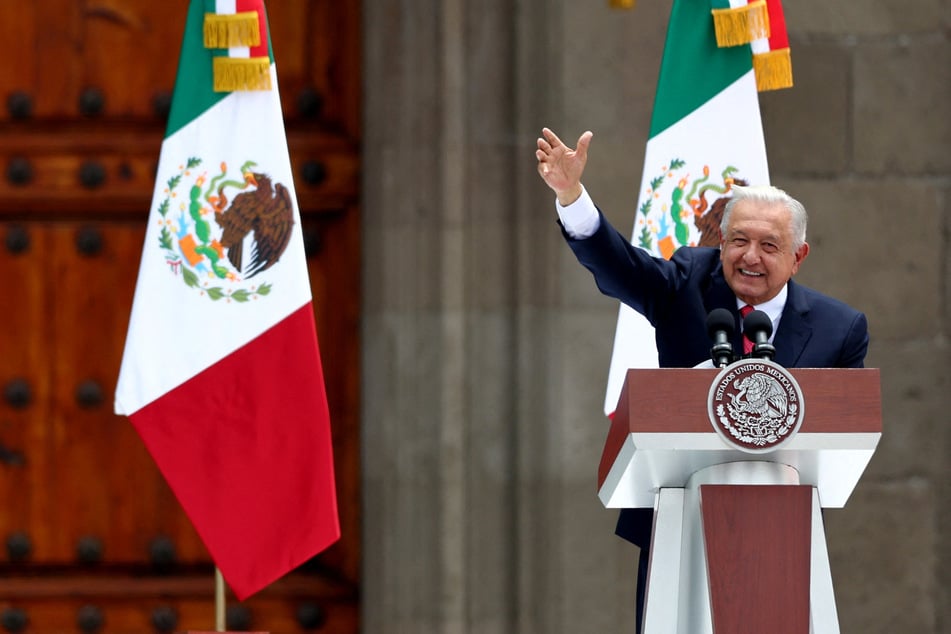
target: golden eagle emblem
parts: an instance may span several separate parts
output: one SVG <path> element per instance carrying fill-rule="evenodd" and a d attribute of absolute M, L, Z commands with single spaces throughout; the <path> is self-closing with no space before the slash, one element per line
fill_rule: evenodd
<path fill-rule="evenodd" d="M 256 170 L 256 163 L 247 160 L 240 168 L 240 178 L 229 178 L 228 163 L 222 162 L 217 174 L 209 178 L 207 172 L 201 171 L 202 159 L 190 158 L 166 183 L 165 196 L 158 205 L 161 227 L 159 242 L 171 271 L 182 278 L 189 287 L 197 288 L 211 299 L 243 302 L 268 294 L 272 286 L 251 280 L 276 264 L 289 245 L 295 224 L 294 205 L 290 191 L 282 183 L 274 183 L 267 173 Z M 187 187 L 187 199 L 179 193 Z"/>

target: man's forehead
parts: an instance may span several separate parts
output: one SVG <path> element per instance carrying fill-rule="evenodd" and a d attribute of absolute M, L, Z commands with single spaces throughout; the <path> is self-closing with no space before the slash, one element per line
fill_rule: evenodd
<path fill-rule="evenodd" d="M 791 230 L 791 215 L 788 209 L 780 203 L 766 203 L 749 200 L 745 200 L 738 203 L 729 217 L 727 229 L 728 234 L 755 232 L 759 233 L 766 232 L 780 236 L 788 234 Z"/>

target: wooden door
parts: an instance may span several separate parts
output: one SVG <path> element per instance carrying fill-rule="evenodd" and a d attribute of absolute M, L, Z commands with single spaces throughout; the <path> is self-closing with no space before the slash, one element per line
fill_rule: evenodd
<path fill-rule="evenodd" d="M 0 598 L 0 632 L 64 633 L 71 632 L 163 632 L 214 629 L 213 566 L 205 549 L 127 419 L 112 414 L 112 397 L 118 372 L 187 9 L 188 0 L 33 0 L 0 3 L 0 37 L 5 53 L 0 66 L 0 265 L 4 282 L 0 297 Z M 229 599 L 229 630 L 358 632 L 359 566 L 359 330 L 360 236 L 358 188 L 360 133 L 359 0 L 282 0 L 269 3 L 269 19 L 305 239 L 332 421 L 342 536 L 335 546 L 243 604 Z"/>

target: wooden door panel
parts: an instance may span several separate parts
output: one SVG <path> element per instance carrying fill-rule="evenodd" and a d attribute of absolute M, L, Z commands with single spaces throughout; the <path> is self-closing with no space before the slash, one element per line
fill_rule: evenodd
<path fill-rule="evenodd" d="M 49 118 L 60 117 L 76 113 L 78 90 L 82 76 L 82 58 L 76 53 L 81 47 L 81 34 L 78 29 L 81 3 L 52 0 L 37 0 L 28 3 L 4 3 L 4 12 L 13 15 L 0 15 L 0 20 L 19 31 L 14 40 L 22 43 L 22 48 L 12 49 L 22 53 L 16 64 L 7 64 L 14 72 L 4 74 L 0 86 L 4 94 L 16 91 L 28 96 L 31 105 L 30 116 Z"/>
<path fill-rule="evenodd" d="M 145 0 L 95 0 L 84 2 L 69 0 L 33 0 L 20 3 L 2 3 L 0 21 L 12 37 L 4 42 L 18 42 L 21 47 L 6 49 L 24 52 L 21 61 L 7 66 L 12 70 L 0 80 L 2 94 L 18 91 L 29 96 L 32 103 L 32 119 L 60 119 L 79 116 L 104 116 L 155 120 L 155 97 L 163 91 L 167 94 L 173 86 L 188 0 L 168 0 L 158 3 Z"/>
<path fill-rule="evenodd" d="M 98 91 L 103 96 L 103 113 L 112 118 L 149 120 L 164 114 L 164 99 L 170 94 L 174 84 L 189 0 L 164 0 L 158 3 L 151 0 L 95 0 L 86 2 L 79 16 L 82 47 L 83 69 L 76 99 L 82 99 L 86 90 Z M 86 97 L 94 97 L 95 91 Z"/>
<path fill-rule="evenodd" d="M 12 289 L 16 304 L 26 310 L 13 312 L 12 327 L 3 329 L 9 364 L 5 364 L 7 382 L 23 377 L 31 389 L 30 404 L 4 413 L 3 426 L 9 428 L 2 441 L 23 454 L 23 465 L 10 468 L 12 479 L 4 478 L 6 510 L 0 517 L 1 534 L 24 533 L 32 543 L 31 561 L 46 564 L 76 563 L 82 541 L 94 540 L 100 545 L 101 559 L 114 563 L 149 563 L 152 540 L 162 536 L 173 541 L 178 562 L 207 561 L 206 552 L 128 420 L 112 414 L 112 396 L 122 352 L 145 227 L 140 222 L 97 225 L 81 222 L 16 224 L 32 238 L 28 254 L 0 256 L 0 266 L 25 282 L 23 292 Z M 84 255 L 79 249 L 84 240 L 91 241 L 97 252 Z"/>
<path fill-rule="evenodd" d="M 19 57 L 0 74 L 0 264 L 6 282 L 0 296 L 0 390 L 0 540 L 0 611 L 24 609 L 30 613 L 28 632 L 47 634 L 75 631 L 79 610 L 98 605 L 106 619 L 100 632 L 155 631 L 154 611 L 165 606 L 176 615 L 176 628 L 209 630 L 213 600 L 213 568 L 206 551 L 129 421 L 112 413 L 112 403 L 153 192 L 155 173 L 189 0 L 35 0 L 31 2 L 0 2 L 0 37 Z M 356 0 L 281 0 L 267 3 L 290 150 L 308 255 L 317 326 L 331 416 L 342 538 L 332 548 L 234 610 L 252 617 L 241 629 L 302 632 L 323 621 L 322 632 L 358 632 L 360 567 L 359 422 L 360 227 L 358 199 L 360 166 L 360 2 Z"/>
<path fill-rule="evenodd" d="M 116 128 L 101 122 L 89 123 L 78 129 L 32 121 L 17 121 L 3 126 L 0 136 L 0 166 L 4 166 L 5 174 L 0 174 L 0 215 L 9 215 L 18 218 L 59 217 L 70 215 L 81 218 L 90 216 L 91 210 L 98 214 L 118 214 L 127 219 L 130 214 L 142 213 L 149 208 L 155 180 L 155 174 L 162 138 L 160 130 L 136 126 Z"/>
<path fill-rule="evenodd" d="M 352 139 L 359 134 L 362 108 L 359 101 L 360 91 L 354 89 L 354 80 L 360 77 L 360 3 L 328 0 L 317 0 L 312 2 L 272 3 L 268 5 L 268 16 L 285 117 L 290 126 L 315 125 L 324 130 L 341 134 Z"/>
<path fill-rule="evenodd" d="M 123 540 L 114 535 L 113 517 L 136 518 L 142 516 L 142 504 L 126 493 L 127 486 L 138 488 L 138 470 L 123 464 L 135 439 L 124 433 L 120 420 L 111 415 L 111 399 L 116 363 L 121 354 L 121 333 L 129 320 L 120 310 L 129 305 L 135 278 L 136 246 L 141 247 L 143 228 L 105 227 L 90 223 L 61 222 L 44 224 L 42 230 L 48 236 L 48 247 L 43 259 L 48 269 L 44 278 L 49 281 L 49 308 L 52 390 L 49 396 L 53 409 L 50 420 L 35 422 L 48 428 L 48 449 L 54 455 L 43 492 L 56 501 L 51 518 L 57 529 L 49 553 L 39 547 L 38 557 L 63 562 L 74 561 L 78 542 L 84 537 L 99 539 L 110 562 L 120 558 Z M 121 510 L 114 502 L 132 502 Z M 148 499 L 140 493 L 138 501 Z"/>
<path fill-rule="evenodd" d="M 5 623 L 12 617 L 29 625 L 24 632 L 59 634 L 84 631 L 114 634 L 136 634 L 195 631 L 209 632 L 214 624 L 213 579 L 208 577 L 190 576 L 173 584 L 162 578 L 124 577 L 108 580 L 61 577 L 54 581 L 32 579 L 15 583 L 0 577 L 0 620 Z M 234 631 L 265 630 L 276 633 L 311 632 L 318 631 L 322 634 L 352 634 L 359 631 L 358 607 L 349 597 L 317 584 L 285 584 L 280 582 L 245 602 L 227 601 L 227 628 Z M 85 624 L 89 629 L 83 630 L 79 624 Z"/>
<path fill-rule="evenodd" d="M 122 354 L 145 232 L 144 222 L 49 222 L 44 230 L 50 234 L 50 269 L 46 276 L 60 288 L 75 290 L 69 293 L 56 293 L 55 310 L 51 311 L 51 343 L 56 353 L 52 365 L 53 415 L 49 423 L 53 436 L 52 449 L 57 457 L 48 481 L 54 483 L 52 490 L 58 502 L 54 523 L 60 527 L 54 557 L 72 561 L 78 541 L 92 535 L 102 542 L 105 558 L 112 563 L 149 563 L 151 541 L 164 536 L 173 545 L 177 562 L 208 561 L 206 552 L 126 417 L 114 416 L 112 398 Z M 84 324 L 85 333 L 75 325 Z"/>
<path fill-rule="evenodd" d="M 359 451 L 359 349 L 351 343 L 359 339 L 360 315 L 359 296 L 344 289 L 359 288 L 361 270 L 352 256 L 359 250 L 359 210 L 352 206 L 333 213 L 313 214 L 303 219 L 304 231 L 309 248 L 308 267 L 325 383 L 330 408 L 341 536 L 340 541 L 321 556 L 321 563 L 337 568 L 342 577 L 352 584 L 358 583 L 360 566 Z"/>
<path fill-rule="evenodd" d="M 44 236 L 38 235 L 23 223 L 2 222 L 0 226 L 4 242 L 0 249 L 0 268 L 4 273 L 4 292 L 0 293 L 3 325 L 0 329 L 0 386 L 3 390 L 3 400 L 0 404 L 0 446 L 4 457 L 0 462 L 0 502 L 4 506 L 0 516 L 0 538 L 7 539 L 14 534 L 25 538 L 28 549 L 37 538 L 35 527 L 46 532 L 41 522 L 50 514 L 46 498 L 33 492 L 45 481 L 49 452 L 43 450 L 47 443 L 45 428 L 34 424 L 36 420 L 48 419 L 51 414 L 50 404 L 45 396 L 50 391 L 50 376 L 45 370 L 45 344 L 49 333 L 45 327 L 46 304 L 46 290 L 36 270 L 42 266 L 36 255 L 44 252 Z"/>
<path fill-rule="evenodd" d="M 9 50 L 22 52 L 14 64 L 8 64 L 0 80 L 0 94 L 8 96 L 16 91 L 30 98 L 31 120 L 60 120 L 78 117 L 159 123 L 167 112 L 167 99 L 173 89 L 189 0 L 91 0 L 81 3 L 70 0 L 31 0 L 31 2 L 0 2 L 0 33 Z M 359 87 L 354 85 L 359 76 L 359 3 L 324 0 L 310 2 L 286 0 L 269 5 L 268 18 L 287 123 L 308 122 L 323 129 L 353 136 L 360 131 Z M 0 122 L 11 113 L 2 112 Z"/>

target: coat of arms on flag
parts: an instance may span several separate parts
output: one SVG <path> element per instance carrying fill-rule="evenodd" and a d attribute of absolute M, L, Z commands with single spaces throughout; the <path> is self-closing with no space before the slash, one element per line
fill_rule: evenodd
<path fill-rule="evenodd" d="M 209 177 L 201 158 L 191 157 L 182 165 L 176 167 L 172 176 L 165 181 L 166 187 L 155 210 L 161 227 L 158 242 L 173 273 L 181 275 L 184 282 L 214 300 L 224 299 L 242 302 L 268 294 L 272 288 L 268 282 L 257 283 L 251 279 L 277 263 L 289 244 L 294 225 L 294 205 L 287 187 L 280 183 L 273 184 L 270 175 L 254 171 L 255 163 L 247 160 L 240 166 L 240 178 L 229 177 L 228 163 L 221 161 L 219 173 Z"/>
<path fill-rule="evenodd" d="M 708 246 L 715 247 L 719 245 L 719 228 L 728 195 L 733 184 L 746 185 L 746 181 L 734 175 L 740 170 L 729 164 L 721 169 L 719 178 L 712 178 L 709 165 L 703 165 L 700 177 L 693 178 L 684 160 L 674 158 L 666 165 L 660 167 L 658 175 L 651 179 L 642 193 L 642 202 L 638 209 L 635 224 L 636 245 L 668 260 L 677 249 L 683 246 Z"/>

